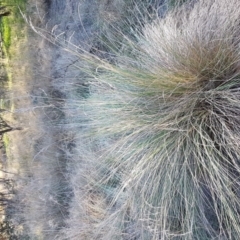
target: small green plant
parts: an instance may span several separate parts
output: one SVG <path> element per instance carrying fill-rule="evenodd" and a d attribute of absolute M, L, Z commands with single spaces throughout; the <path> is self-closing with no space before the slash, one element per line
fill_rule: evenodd
<path fill-rule="evenodd" d="M 9 11 L 9 15 L 5 16 L 2 16 L 0 20 L 2 38 L 4 49 L 6 55 L 10 56 L 10 48 L 12 40 L 12 39 L 16 38 L 20 39 L 19 38 L 23 37 L 21 31 L 21 30 L 24 26 L 25 23 L 20 11 L 25 12 L 26 8 L 26 4 L 27 0 L 11 0 L 9 1 L 3 1 L 1 2 L 1 6 L 6 7 L 7 11 Z M 17 28 L 15 30 L 14 26 L 15 27 Z"/>
<path fill-rule="evenodd" d="M 8 51 L 11 44 L 11 28 L 9 24 L 9 22 L 7 18 L 4 18 L 1 23 L 2 25 L 2 31 L 3 35 L 2 37 L 3 43 L 6 49 L 6 51 Z"/>

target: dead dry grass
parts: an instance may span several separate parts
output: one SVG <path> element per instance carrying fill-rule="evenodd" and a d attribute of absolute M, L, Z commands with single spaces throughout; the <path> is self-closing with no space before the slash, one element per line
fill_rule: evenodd
<path fill-rule="evenodd" d="M 110 62 L 85 53 L 71 52 L 91 64 L 95 72 L 87 69 L 90 95 L 85 99 L 76 99 L 68 107 L 73 109 L 72 125 L 77 125 L 83 130 L 76 137 L 76 141 L 86 159 L 78 158 L 74 160 L 83 162 L 73 175 L 80 174 L 86 178 L 87 182 L 78 181 L 79 189 L 75 188 L 70 214 L 66 229 L 61 231 L 68 240 L 73 236 L 89 239 L 231 239 L 237 239 L 239 235 L 239 195 L 232 189 L 237 189 L 239 184 L 236 180 L 239 173 L 238 157 L 239 153 L 238 145 L 238 104 L 239 58 L 238 18 L 240 14 L 236 7 L 239 3 L 233 0 L 226 5 L 226 1 L 206 1 L 202 0 L 190 7 L 184 7 L 170 13 L 163 19 L 155 19 L 149 24 L 140 24 L 142 31 L 136 28 L 135 37 L 124 34 L 116 29 L 116 38 L 107 41 L 115 44 L 117 39 L 123 37 L 124 41 L 119 44 L 120 48 L 110 48 L 114 54 Z M 104 217 L 100 222 L 90 223 L 88 228 L 84 224 L 86 215 L 80 215 L 78 221 L 73 212 L 79 203 L 89 200 L 88 193 L 101 193 L 102 198 L 96 198 L 108 202 Z M 78 228 L 73 227 L 72 219 L 80 223 Z M 96 202 L 96 213 L 99 206 L 106 207 Z M 82 144 L 87 150 L 83 151 Z M 89 170 L 89 163 L 93 168 Z M 75 121 L 77 117 L 82 119 Z"/>
<path fill-rule="evenodd" d="M 30 239 L 100 239 L 104 240 L 169 239 L 179 240 L 239 239 L 239 198 L 238 187 L 239 165 L 238 161 L 239 151 L 239 92 L 239 43 L 238 32 L 239 4 L 237 0 L 203 1 L 174 10 L 163 19 L 161 10 L 146 8 L 158 1 L 146 1 L 146 5 L 133 1 L 87 1 L 75 5 L 70 1 L 62 2 L 61 14 L 46 24 L 45 19 L 47 8 L 31 0 L 32 25 L 40 37 L 29 33 L 27 41 L 16 47 L 24 50 L 21 59 L 15 59 L 12 64 L 14 80 L 10 96 L 14 104 L 14 110 L 4 116 L 15 125 L 23 127 L 22 131 L 9 133 L 10 144 L 9 167 L 17 172 L 18 202 L 14 216 L 15 223 L 23 227 L 23 231 L 28 232 Z M 92 19 L 88 19 L 91 11 L 97 15 Z M 24 65 L 22 59 L 28 59 Z"/>

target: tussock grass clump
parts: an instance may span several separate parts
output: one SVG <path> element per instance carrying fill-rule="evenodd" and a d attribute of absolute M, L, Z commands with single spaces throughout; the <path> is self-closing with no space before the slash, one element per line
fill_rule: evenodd
<path fill-rule="evenodd" d="M 91 40 L 96 36 L 85 31 L 81 40 L 82 47 L 67 43 L 68 51 L 76 56 L 64 55 L 67 61 L 56 55 L 57 62 L 53 70 L 59 69 L 65 64 L 70 64 L 64 69 L 71 69 L 71 74 L 64 72 L 63 76 L 56 74 L 45 90 L 45 81 L 37 86 L 42 105 L 40 113 L 45 124 L 36 123 L 32 128 L 37 129 L 35 138 L 26 136 L 27 142 L 34 142 L 29 151 L 18 151 L 35 155 L 32 159 L 19 158 L 23 169 L 19 172 L 24 176 L 18 180 L 18 190 L 15 221 L 31 239 L 110 240 L 197 240 L 216 239 L 223 240 L 240 238 L 239 198 L 240 154 L 239 146 L 240 82 L 240 61 L 239 28 L 240 2 L 236 0 L 210 0 L 188 1 L 180 0 L 170 1 L 147 0 L 139 2 L 132 0 L 114 0 L 111 5 L 109 1 L 101 0 L 98 11 L 104 13 L 96 18 L 103 33 L 96 42 L 89 44 L 85 43 L 88 33 Z M 62 47 L 67 42 L 63 33 L 56 34 L 53 38 L 54 30 L 50 32 L 32 26 L 37 24 L 29 22 L 34 30 L 53 43 Z M 79 14 L 85 11 L 84 5 L 79 4 Z M 82 19 L 88 21 L 86 12 Z M 73 39 L 75 35 L 71 33 L 69 38 Z M 36 22 L 44 22 L 42 17 Z M 48 46 L 43 55 L 48 53 Z"/>
<path fill-rule="evenodd" d="M 240 239 L 240 195 L 239 188 L 240 166 L 240 151 L 239 147 L 240 133 L 240 57 L 239 30 L 240 2 L 236 0 L 201 0 L 193 5 L 185 5 L 170 12 L 166 17 L 142 24 L 142 29 L 135 32 L 133 38 L 126 35 L 120 49 L 114 52 L 109 62 L 90 55 L 80 55 L 83 61 L 91 62 L 96 69 L 89 78 L 89 96 L 79 102 L 75 101 L 74 109 L 80 105 L 82 113 L 86 117 L 79 138 L 79 144 L 86 146 L 82 148 L 81 161 L 77 160 L 78 164 L 72 180 L 74 196 L 64 237 L 70 239 L 174 239 Z M 78 113 L 76 109 L 71 116 Z"/>

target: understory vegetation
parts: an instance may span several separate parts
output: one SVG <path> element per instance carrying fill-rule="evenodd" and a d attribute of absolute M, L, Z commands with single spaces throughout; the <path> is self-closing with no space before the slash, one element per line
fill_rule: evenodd
<path fill-rule="evenodd" d="M 12 39 L 17 38 L 19 41 L 23 36 L 23 35 L 22 31 L 19 31 L 19 28 L 24 28 L 24 21 L 21 15 L 21 14 L 20 10 L 24 12 L 26 8 L 26 0 L 2 0 L 0 3 L 1 8 L 5 8 L 9 13 L 9 17 L 1 17 L 0 24 L 2 37 L 2 41 L 3 49 L 5 53 L 9 58 L 11 55 L 10 51 L 9 53 L 9 47 L 10 49 Z"/>
<path fill-rule="evenodd" d="M 74 99 L 74 103 L 66 106 L 76 114 L 70 124 L 77 124 L 83 128 L 77 136 L 78 140 L 77 149 L 80 158 L 75 160 L 76 170 L 72 175 L 73 195 L 67 227 L 62 229 L 65 239 L 185 239 L 238 239 L 240 235 L 239 166 L 239 114 L 240 110 L 239 85 L 240 64 L 239 47 L 239 2 L 234 0 L 230 1 L 207 1 L 201 0 L 193 4 L 186 4 L 172 10 L 164 17 L 151 16 L 149 12 L 145 12 L 146 16 L 133 26 L 129 18 L 127 23 L 131 30 L 129 35 L 115 27 L 116 31 L 107 36 L 106 54 L 103 58 L 84 53 L 73 52 L 83 61 L 83 67 L 87 73 L 85 85 L 89 92 L 88 97 L 81 99 Z"/>
<path fill-rule="evenodd" d="M 54 44 L 54 48 L 64 50 L 65 58 L 73 57 L 74 63 L 66 67 L 74 72 L 74 77 L 51 79 L 51 86 L 41 91 L 40 101 L 42 110 L 33 113 L 41 115 L 37 124 L 38 136 L 31 148 L 34 152 L 32 159 L 20 159 L 23 163 L 24 168 L 16 181 L 17 191 L 12 224 L 18 225 L 19 234 L 29 239 L 112 240 L 240 240 L 240 193 L 239 189 L 240 165 L 240 31 L 240 4 L 239 0 L 157 1 L 111 1 L 100 0 L 94 29 L 98 29 L 97 34 L 91 37 L 91 43 L 80 42 L 76 44 L 69 39 L 64 38 L 64 33 L 59 34 L 39 28 L 29 22 L 35 32 Z"/>

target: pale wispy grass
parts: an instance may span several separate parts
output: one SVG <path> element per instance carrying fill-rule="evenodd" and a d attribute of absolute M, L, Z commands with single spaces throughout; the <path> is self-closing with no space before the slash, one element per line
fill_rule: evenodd
<path fill-rule="evenodd" d="M 41 134 L 35 139 L 33 159 L 27 159 L 25 174 L 18 182 L 19 212 L 15 215 L 31 239 L 110 240 L 205 240 L 209 239 L 234 240 L 240 238 L 239 198 L 240 154 L 239 146 L 240 84 L 240 62 L 239 29 L 240 2 L 236 0 L 203 0 L 187 2 L 181 6 L 184 1 L 164 1 L 169 5 L 160 6 L 158 1 L 124 1 L 116 0 L 111 2 L 100 0 L 98 26 L 101 30 L 100 36 L 93 44 L 81 43 L 80 47 L 62 39 L 63 33 L 55 36 L 42 29 L 33 28 L 36 32 L 69 52 L 65 56 L 71 60 L 69 53 L 73 55 L 74 62 L 71 66 L 73 73 L 70 78 L 52 81 L 52 86 L 43 91 L 47 107 L 39 114 L 43 123 L 37 125 Z"/>
<path fill-rule="evenodd" d="M 118 37 L 123 36 L 120 47 L 104 60 L 84 52 L 69 50 L 82 59 L 85 73 L 89 76 L 85 81 L 89 93 L 88 98 L 74 99 L 66 104 L 66 108 L 71 116 L 70 125 L 82 130 L 76 135 L 77 149 L 72 161 L 76 163 L 71 180 L 74 195 L 71 205 L 69 217 L 59 239 L 152 239 L 192 239 L 196 240 L 215 239 L 240 239 L 240 220 L 239 181 L 240 171 L 239 128 L 240 100 L 239 85 L 240 79 L 239 28 L 240 2 L 236 0 L 207 1 L 201 0 L 191 6 L 187 5 L 172 10 L 165 18 L 157 18 L 140 24 L 141 28 L 137 28 L 129 34 L 116 32 Z"/>

